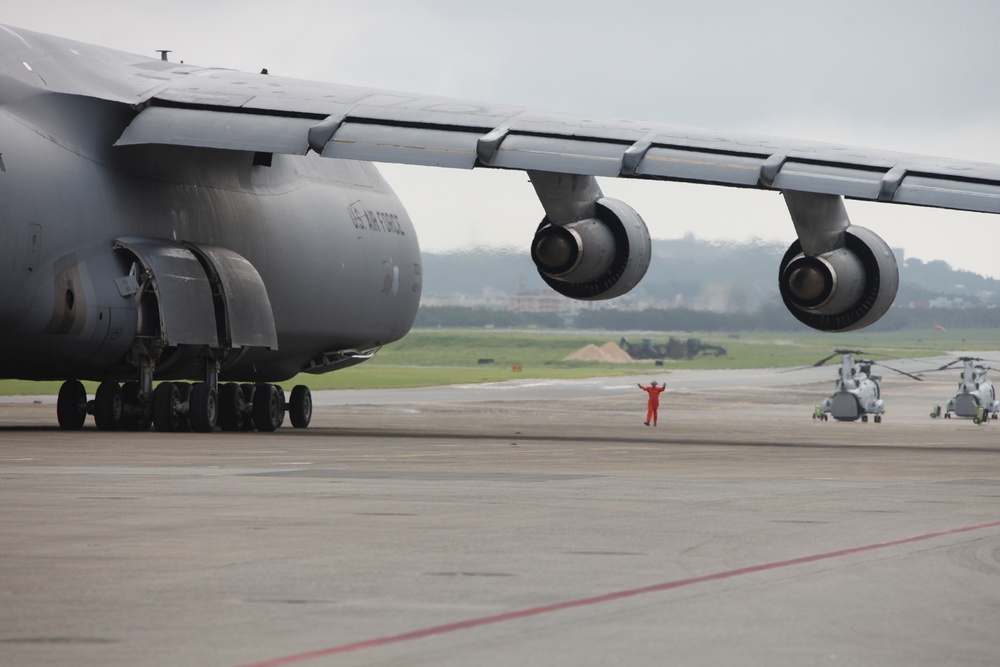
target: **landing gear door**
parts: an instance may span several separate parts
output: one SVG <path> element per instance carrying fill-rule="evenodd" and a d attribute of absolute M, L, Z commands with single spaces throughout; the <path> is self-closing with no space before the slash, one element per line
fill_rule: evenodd
<path fill-rule="evenodd" d="M 198 257 L 189 249 L 178 243 L 163 239 L 135 237 L 123 237 L 116 239 L 114 249 L 127 250 L 141 263 L 145 274 L 141 283 L 149 282 L 156 295 L 159 311 L 161 336 L 166 345 L 206 345 L 216 349 L 219 345 L 216 323 L 216 316 L 211 285 Z"/>
<path fill-rule="evenodd" d="M 254 266 L 240 254 L 224 248 L 191 243 L 187 246 L 202 258 L 211 280 L 216 286 L 216 293 L 221 294 L 224 306 L 222 310 L 226 319 L 224 336 L 228 338 L 228 345 L 234 349 L 241 347 L 256 347 L 276 350 L 278 346 L 273 314 L 267 291 L 262 278 Z"/>

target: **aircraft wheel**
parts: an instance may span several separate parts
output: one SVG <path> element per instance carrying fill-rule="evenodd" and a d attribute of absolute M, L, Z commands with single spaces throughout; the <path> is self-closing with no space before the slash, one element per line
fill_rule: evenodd
<path fill-rule="evenodd" d="M 867 415 L 862 415 L 861 420 L 863 422 L 867 423 L 868 421 L 868 415 L 866 414 Z"/>
<path fill-rule="evenodd" d="M 881 423 L 882 419 L 881 415 L 876 415 L 874 418 L 874 422 L 877 423 Z"/>
<path fill-rule="evenodd" d="M 253 409 L 253 421 L 257 430 L 263 432 L 273 432 L 280 426 L 283 420 L 283 403 L 279 395 L 278 388 L 270 384 L 259 384 L 255 387 Z"/>
<path fill-rule="evenodd" d="M 191 391 L 189 414 L 192 429 L 197 432 L 211 432 L 217 425 L 219 414 L 219 397 L 216 389 L 203 382 L 193 384 Z"/>
<path fill-rule="evenodd" d="M 188 404 L 188 410 L 178 409 L 178 424 L 176 430 L 178 432 L 188 432 L 192 431 L 190 415 L 190 400 L 192 387 L 191 383 L 183 382 L 177 382 L 176 385 L 178 392 L 178 400 L 179 404 Z"/>
<path fill-rule="evenodd" d="M 116 431 L 121 428 L 124 406 L 121 388 L 117 382 L 105 381 L 100 384 L 95 397 L 94 412 L 95 422 L 99 430 L 108 431 Z"/>
<path fill-rule="evenodd" d="M 123 405 L 122 429 L 128 431 L 147 431 L 152 423 L 148 405 L 144 405 L 140 399 L 140 386 L 138 381 L 129 381 L 122 385 Z"/>
<path fill-rule="evenodd" d="M 163 432 L 174 432 L 178 430 L 180 419 L 177 410 L 177 405 L 180 401 L 180 396 L 177 384 L 170 382 L 161 382 L 153 392 L 153 424 L 156 431 Z"/>
<path fill-rule="evenodd" d="M 87 398 L 86 391 L 82 383 L 76 380 L 64 382 L 60 388 L 57 401 L 57 416 L 60 427 L 66 430 L 79 430 L 83 427 L 87 413 Z"/>
<path fill-rule="evenodd" d="M 310 389 L 306 386 L 302 385 L 297 385 L 292 390 L 289 403 L 289 414 L 292 425 L 296 428 L 307 428 L 311 420 L 313 406 Z"/>
<path fill-rule="evenodd" d="M 237 431 L 242 428 L 244 419 L 244 397 L 241 387 L 235 383 L 226 383 L 220 388 L 219 397 L 219 412 L 218 421 L 220 429 L 224 431 Z"/>
<path fill-rule="evenodd" d="M 246 431 L 251 431 L 255 429 L 253 417 L 253 405 L 255 385 L 250 383 L 245 383 L 240 385 L 243 394 L 244 402 L 244 412 L 241 430 Z"/>
<path fill-rule="evenodd" d="M 277 392 L 280 405 L 278 427 L 283 425 L 288 407 L 284 390 L 281 386 L 275 385 L 275 388 Z"/>

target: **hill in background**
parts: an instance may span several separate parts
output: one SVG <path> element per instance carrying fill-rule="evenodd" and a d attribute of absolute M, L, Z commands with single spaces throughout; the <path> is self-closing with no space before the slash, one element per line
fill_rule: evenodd
<path fill-rule="evenodd" d="M 460 306 L 498 310 L 545 312 L 577 311 L 584 309 L 640 310 L 677 308 L 722 313 L 751 313 L 780 304 L 777 286 L 777 269 L 785 248 L 775 243 L 730 244 L 704 241 L 688 236 L 680 240 L 653 240 L 653 255 L 650 267 L 642 283 L 628 295 L 611 301 L 582 304 L 560 296 L 547 287 L 538 275 L 527 251 L 486 250 L 473 253 L 425 253 L 424 258 L 423 306 Z M 958 309 L 1000 305 L 1000 281 L 967 271 L 952 269 L 945 261 L 904 258 L 902 250 L 896 250 L 900 273 L 900 287 L 894 308 L 915 308 Z"/>

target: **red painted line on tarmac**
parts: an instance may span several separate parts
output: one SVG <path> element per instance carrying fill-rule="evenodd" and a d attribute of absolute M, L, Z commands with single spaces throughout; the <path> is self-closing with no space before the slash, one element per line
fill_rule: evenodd
<path fill-rule="evenodd" d="M 277 667 L 304 662 L 321 658 L 425 638 L 498 623 L 526 618 L 574 608 L 594 605 L 652 593 L 732 578 L 754 573 L 810 563 L 958 534 L 1000 526 L 1000 521 L 995 521 L 890 541 L 786 560 L 752 566 L 601 595 L 456 622 L 385 637 L 378 638 L 247 664 L 240 667 Z"/>

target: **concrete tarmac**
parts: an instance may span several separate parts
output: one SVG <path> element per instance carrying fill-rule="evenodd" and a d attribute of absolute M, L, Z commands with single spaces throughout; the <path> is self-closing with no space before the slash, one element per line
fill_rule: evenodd
<path fill-rule="evenodd" d="M 595 382 L 519 383 L 462 389 L 319 394 L 312 427 L 269 434 L 138 434 L 59 431 L 50 399 L 0 404 L 0 665 L 214 665 L 227 667 L 365 665 L 997 665 L 1000 646 L 1000 424 L 928 418 L 954 391 L 958 371 L 920 383 L 889 376 L 882 385 L 888 411 L 882 424 L 811 420 L 812 407 L 832 389 L 835 368 L 804 378 L 771 372 L 655 375 Z M 633 383 L 655 378 L 667 381 L 659 427 L 644 427 L 645 395 Z"/>

